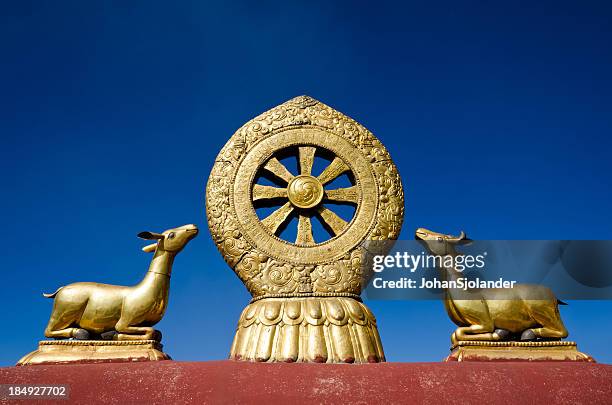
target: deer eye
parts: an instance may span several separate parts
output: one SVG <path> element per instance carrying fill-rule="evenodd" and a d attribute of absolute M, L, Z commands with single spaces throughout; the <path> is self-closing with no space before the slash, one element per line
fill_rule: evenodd
<path fill-rule="evenodd" d="M 172 232 L 168 234 L 167 238 L 169 239 L 173 239 L 175 236 L 175 234 L 176 233 Z"/>

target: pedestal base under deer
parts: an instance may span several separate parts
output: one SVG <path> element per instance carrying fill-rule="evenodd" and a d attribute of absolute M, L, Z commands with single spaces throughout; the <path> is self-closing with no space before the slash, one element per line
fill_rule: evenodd
<path fill-rule="evenodd" d="M 576 343 L 571 341 L 546 341 L 524 342 L 513 341 L 505 342 L 479 341 L 458 341 L 451 349 L 451 354 L 444 360 L 445 362 L 458 361 L 560 361 L 596 362 L 593 358 L 587 354 L 578 351 Z"/>
<path fill-rule="evenodd" d="M 102 340 L 60 340 L 54 341 L 46 340 L 39 342 L 39 348 L 23 357 L 18 361 L 17 365 L 34 365 L 53 364 L 88 363 L 127 362 L 169 360 L 170 356 L 162 351 L 163 346 L 160 342 L 153 340 L 110 341 Z"/>

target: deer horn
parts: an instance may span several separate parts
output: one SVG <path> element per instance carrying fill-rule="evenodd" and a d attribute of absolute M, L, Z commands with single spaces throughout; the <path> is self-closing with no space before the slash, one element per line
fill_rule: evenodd
<path fill-rule="evenodd" d="M 466 238 L 466 235 L 464 231 L 461 231 L 459 236 L 455 237 L 451 237 L 447 239 L 450 241 L 456 242 L 467 239 Z"/>

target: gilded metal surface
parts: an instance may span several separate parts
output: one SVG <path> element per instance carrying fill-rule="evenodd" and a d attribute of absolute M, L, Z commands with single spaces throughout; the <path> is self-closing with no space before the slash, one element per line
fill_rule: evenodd
<path fill-rule="evenodd" d="M 306 209 L 315 207 L 321 203 L 324 195 L 323 184 L 316 178 L 309 175 L 298 175 L 291 179 L 287 187 L 287 191 L 289 202 L 296 208 Z M 301 217 L 308 221 L 311 219 L 301 214 Z M 308 236 L 312 240 L 312 232 L 310 231 Z"/>
<path fill-rule="evenodd" d="M 211 235 L 224 258 L 254 297 L 282 293 L 345 292 L 360 294 L 363 282 L 361 271 L 362 243 L 367 240 L 396 239 L 401 227 L 404 209 L 402 185 L 397 170 L 384 146 L 364 127 L 336 110 L 307 96 L 300 96 L 264 113 L 243 125 L 230 139 L 216 159 L 207 186 L 207 213 Z M 259 219 L 252 202 L 275 198 L 286 201 L 267 218 Z M 335 235 L 322 243 L 314 243 L 310 219 L 315 214 Z M 293 215 L 298 216 L 297 240 L 286 241 L 280 238 L 277 231 Z M 299 173 L 293 173 L 278 160 L 279 153 L 292 148 L 297 150 L 299 161 Z M 356 210 L 352 220 L 347 221 L 336 214 L 330 201 L 341 201 L 356 204 Z M 325 152 L 332 158 L 330 164 L 316 177 L 311 172 L 315 154 Z M 325 187 L 342 173 L 349 173 L 354 181 L 352 186 L 344 188 Z M 287 186 L 275 187 L 256 183 L 262 173 L 273 177 Z"/>
<path fill-rule="evenodd" d="M 498 341 L 514 335 L 520 336 L 522 340 L 545 339 L 559 339 L 567 337 L 568 333 L 561 319 L 558 307 L 559 301 L 548 287 L 537 285 L 517 284 L 512 288 L 496 288 L 454 292 L 450 288 L 445 295 L 445 306 L 451 320 L 459 326 L 451 336 L 451 342 L 456 345 L 458 341 Z M 418 228 L 415 235 L 417 239 L 423 241 L 428 250 L 435 255 L 458 255 L 455 246 L 469 241 L 464 233 L 457 237 L 434 232 L 423 228 Z M 461 273 L 453 268 L 440 268 L 441 277 L 446 280 L 452 280 L 461 277 Z M 538 299 L 527 299 L 523 297 L 538 297 Z"/>
<path fill-rule="evenodd" d="M 244 309 L 238 323 L 238 327 L 231 351 L 231 358 L 253 360 L 263 362 L 269 361 L 335 363 L 360 363 L 384 361 L 384 355 L 374 316 L 364 304 L 352 298 L 336 297 L 322 298 L 311 297 L 307 298 L 270 298 L 253 302 Z"/>
<path fill-rule="evenodd" d="M 563 361 L 596 362 L 590 355 L 578 351 L 576 343 L 571 341 L 547 341 L 527 342 L 509 341 L 505 342 L 493 341 L 457 341 L 451 348 L 451 353 L 445 360 L 446 362 L 457 361 L 533 361 Z"/>
<path fill-rule="evenodd" d="M 142 281 L 137 285 L 130 287 L 87 282 L 80 282 L 61 287 L 52 294 L 43 294 L 48 298 L 54 298 L 53 310 L 44 335 L 50 338 L 69 338 L 86 339 L 109 332 L 119 332 L 112 337 L 117 340 L 153 340 L 157 333 L 152 327 L 163 317 L 168 301 L 171 270 L 175 257 L 198 232 L 196 225 L 186 225 L 181 227 L 167 230 L 162 233 L 142 232 L 138 236 L 144 239 L 149 239 L 157 241 L 142 249 L 146 252 L 155 252 L 148 271 Z"/>
<path fill-rule="evenodd" d="M 169 356 L 163 352 L 163 346 L 158 341 L 150 340 L 112 341 L 89 340 L 61 340 L 57 341 L 40 341 L 38 350 L 32 352 L 18 360 L 17 365 L 33 365 L 79 363 L 124 362 L 169 360 Z"/>
<path fill-rule="evenodd" d="M 284 319 L 294 319 L 289 315 L 280 317 L 281 323 L 256 333 L 253 328 L 259 329 L 241 318 L 231 354 L 234 358 L 263 361 L 318 361 L 337 362 L 350 360 L 360 362 L 385 360 L 373 317 L 361 338 L 334 337 L 333 317 L 323 308 L 335 308 L 349 315 L 348 306 L 368 309 L 352 297 L 358 297 L 366 279 L 361 267 L 365 252 L 363 245 L 367 240 L 397 239 L 404 214 L 402 185 L 397 170 L 384 146 L 365 128 L 350 118 L 322 103 L 307 96 L 300 96 L 270 110 L 243 125 L 230 139 L 218 155 L 207 184 L 207 214 L 211 235 L 223 257 L 249 290 L 255 301 L 244 311 L 270 311 L 281 314 L 287 309 L 300 319 L 296 342 L 284 335 Z M 328 240 L 316 241 L 311 220 L 315 215 L 330 233 Z M 335 212 L 334 202 L 351 204 L 356 208 L 352 218 L 343 218 Z M 293 218 L 297 218 L 296 240 L 283 240 L 280 232 Z M 279 207 L 261 219 L 255 205 L 274 201 Z M 315 156 L 323 156 L 330 162 L 319 174 L 313 173 Z M 283 164 L 283 158 L 292 154 L 297 158 L 297 171 Z M 345 174 L 352 183 L 346 187 L 333 186 L 334 180 Z M 309 308 L 313 310 L 311 317 L 324 325 L 310 325 L 304 314 Z M 307 347 L 309 341 L 318 348 L 317 356 L 300 347 Z M 261 177 L 274 179 L 274 185 L 259 183 Z M 334 355 L 337 353 L 354 353 L 354 356 Z M 350 322 L 342 328 L 353 330 Z M 273 346 L 257 349 L 270 342 Z"/>

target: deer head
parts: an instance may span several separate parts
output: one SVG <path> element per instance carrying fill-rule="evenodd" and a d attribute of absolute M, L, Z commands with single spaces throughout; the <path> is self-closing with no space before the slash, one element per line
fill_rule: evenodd
<path fill-rule="evenodd" d="M 434 232 L 424 228 L 418 228 L 415 232 L 415 239 L 419 241 L 434 255 L 453 255 L 457 254 L 455 247 L 456 245 L 469 244 L 471 241 L 462 230 L 459 236 L 453 236 Z"/>
<path fill-rule="evenodd" d="M 182 250 L 190 240 L 196 237 L 198 233 L 198 229 L 196 225 L 191 224 L 167 230 L 162 233 L 148 232 L 149 231 L 140 232 L 137 236 L 140 238 L 148 240 L 158 240 L 156 242 L 146 246 L 141 249 L 145 252 L 153 252 L 157 250 L 168 252 L 176 254 Z"/>

